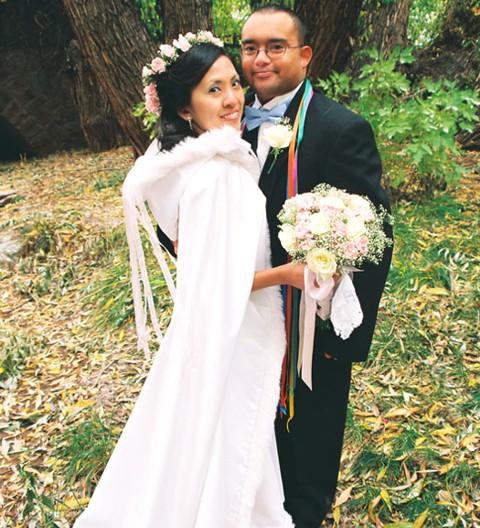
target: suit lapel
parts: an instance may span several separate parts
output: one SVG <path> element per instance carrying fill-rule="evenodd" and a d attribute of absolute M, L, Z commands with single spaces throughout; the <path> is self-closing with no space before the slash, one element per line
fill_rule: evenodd
<path fill-rule="evenodd" d="M 286 186 L 286 177 L 288 170 L 288 146 L 280 152 L 275 160 L 272 150 L 268 154 L 259 179 L 259 186 L 266 197 L 271 196 L 278 185 Z M 292 127 L 304 92 L 305 82 L 304 82 L 289 105 L 285 113 L 285 117 L 288 117 Z"/>

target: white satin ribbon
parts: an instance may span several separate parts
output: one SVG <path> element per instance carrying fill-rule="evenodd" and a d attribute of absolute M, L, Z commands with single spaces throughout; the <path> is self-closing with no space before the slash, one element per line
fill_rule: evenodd
<path fill-rule="evenodd" d="M 335 333 L 343 339 L 347 339 L 353 330 L 359 326 L 363 319 L 363 313 L 351 279 L 353 271 L 362 271 L 355 268 L 344 268 L 340 277 L 336 284 L 333 278 L 323 280 L 305 265 L 304 279 L 305 287 L 301 297 L 299 319 L 299 350 L 297 366 L 297 370 L 302 379 L 309 388 L 313 390 L 312 372 L 315 326 L 315 318 L 317 314 L 323 320 L 331 319 Z"/>

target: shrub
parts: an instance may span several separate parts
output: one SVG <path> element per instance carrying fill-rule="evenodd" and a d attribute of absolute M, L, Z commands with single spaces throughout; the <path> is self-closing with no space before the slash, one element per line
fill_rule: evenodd
<path fill-rule="evenodd" d="M 344 103 L 370 121 L 376 135 L 384 166 L 384 183 L 394 195 L 403 195 L 407 191 L 430 195 L 434 190 L 458 183 L 464 171 L 457 158 L 462 154 L 453 137 L 461 130 L 473 130 L 474 123 L 478 120 L 475 111 L 480 102 L 479 94 L 471 90 L 459 89 L 455 83 L 444 79 L 434 82 L 425 78 L 412 85 L 406 74 L 398 70 L 399 65 L 413 62 L 410 48 L 401 52 L 397 50 L 384 60 L 380 51 L 370 50 L 364 52 L 369 61 L 361 67 L 359 77 L 355 82 L 348 73 L 333 73 L 329 79 L 316 83 L 330 96 Z"/>

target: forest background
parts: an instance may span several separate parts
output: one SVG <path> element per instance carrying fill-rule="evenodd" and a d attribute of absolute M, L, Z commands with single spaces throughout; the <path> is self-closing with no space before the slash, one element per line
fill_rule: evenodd
<path fill-rule="evenodd" d="M 144 125 L 150 121 L 142 106 L 141 67 L 152 59 L 158 44 L 190 30 L 213 28 L 236 57 L 242 21 L 259 2 L 238 0 L 197 1 L 111 0 L 4 0 L 0 2 L 0 159 L 0 332 L 0 527 L 70 527 L 90 496 L 142 384 L 149 366 L 136 351 L 126 243 L 123 230 L 119 188 L 133 160 L 150 140 Z M 369 362 L 355 368 L 339 491 L 329 526 L 402 528 L 479 526 L 480 492 L 480 362 L 478 357 L 479 285 L 478 230 L 480 7 L 476 0 L 301 0 L 283 2 L 307 19 L 315 52 L 310 77 L 319 88 L 369 119 L 374 128 L 384 164 L 384 182 L 394 202 L 396 247 Z M 168 322 L 171 305 L 159 278 L 155 290 L 164 325 Z"/>

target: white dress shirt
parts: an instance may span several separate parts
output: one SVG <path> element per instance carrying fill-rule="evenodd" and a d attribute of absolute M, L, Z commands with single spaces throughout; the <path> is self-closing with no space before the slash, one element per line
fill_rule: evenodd
<path fill-rule="evenodd" d="M 274 125 L 274 123 L 270 121 L 265 121 L 260 125 L 258 133 L 257 155 L 260 167 L 262 169 L 268 155 L 270 147 L 264 137 L 265 130 Z M 283 104 L 289 104 L 303 83 L 303 80 L 295 89 L 285 94 L 275 97 L 263 105 L 261 104 L 256 95 L 255 96 L 255 100 L 252 106 L 254 108 L 262 108 L 270 110 L 276 106 Z"/>

